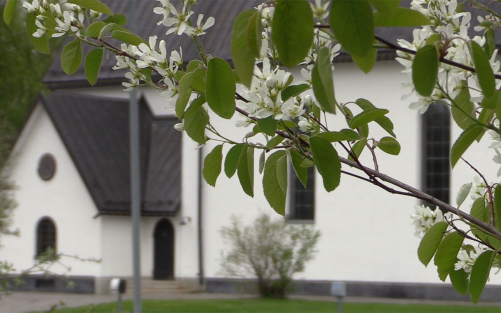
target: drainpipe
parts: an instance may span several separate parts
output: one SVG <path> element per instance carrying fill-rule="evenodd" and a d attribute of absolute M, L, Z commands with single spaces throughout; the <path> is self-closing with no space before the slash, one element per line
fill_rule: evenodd
<path fill-rule="evenodd" d="M 199 284 L 203 287 L 205 282 L 204 271 L 203 238 L 203 219 L 202 221 L 203 213 L 203 198 L 202 194 L 203 190 L 203 176 L 202 172 L 203 166 L 203 145 L 199 150 L 198 184 L 198 244 L 199 268 Z"/>

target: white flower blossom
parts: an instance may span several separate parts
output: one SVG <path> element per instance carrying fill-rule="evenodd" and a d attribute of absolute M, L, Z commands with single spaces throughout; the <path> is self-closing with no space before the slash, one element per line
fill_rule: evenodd
<path fill-rule="evenodd" d="M 183 122 L 181 123 L 176 123 L 174 126 L 174 127 L 176 130 L 181 132 L 184 131 L 184 124 Z"/>
<path fill-rule="evenodd" d="M 215 21 L 214 17 L 209 17 L 204 24 L 202 21 L 204 15 L 203 14 L 199 14 L 197 22 L 197 27 L 188 29 L 186 30 L 187 34 L 191 35 L 192 36 L 200 36 L 205 34 L 205 30 L 206 30 L 214 25 Z"/>
<path fill-rule="evenodd" d="M 416 213 L 411 215 L 412 220 L 413 218 L 413 223 L 412 223 L 415 227 L 415 236 L 422 238 L 426 232 L 434 225 L 439 222 L 445 221 L 446 219 L 449 220 L 452 218 L 452 213 L 447 213 L 443 214 L 441 210 L 437 207 L 433 210 L 427 206 L 421 205 L 416 205 L 415 208 Z"/>
<path fill-rule="evenodd" d="M 482 253 L 486 251 L 483 247 L 475 246 L 473 251 L 469 252 L 461 248 L 457 256 L 458 260 L 454 265 L 456 271 L 463 269 L 467 273 L 471 273 L 472 269 L 473 266 L 478 258 Z"/>
<path fill-rule="evenodd" d="M 170 2 L 169 5 L 171 13 L 174 17 L 169 17 L 163 20 L 163 25 L 170 27 L 166 33 L 167 36 L 172 33 L 176 33 L 178 35 L 182 35 L 185 31 L 190 32 L 192 31 L 192 27 L 188 25 L 188 21 L 190 17 L 194 12 L 190 11 L 191 12 L 186 12 L 186 1 L 183 7 L 183 9 L 179 12 Z"/>

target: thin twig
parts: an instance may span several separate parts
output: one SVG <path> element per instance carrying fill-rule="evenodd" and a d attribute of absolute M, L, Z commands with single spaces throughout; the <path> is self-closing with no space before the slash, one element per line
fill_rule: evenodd
<path fill-rule="evenodd" d="M 401 47 L 390 42 L 376 35 L 375 39 L 385 44 L 391 49 L 400 51 L 415 55 L 417 51 L 412 50 Z M 440 57 L 439 60 L 440 62 L 448 64 L 474 73 L 476 73 L 476 72 L 475 68 L 452 61 L 447 59 L 443 57 Z M 494 74 L 495 78 L 500 79 L 501 79 L 501 74 Z"/>
<path fill-rule="evenodd" d="M 494 227 L 495 223 L 494 206 L 492 191 L 492 190 L 490 186 L 484 176 L 471 164 L 463 158 L 461 156 L 461 159 L 475 171 L 483 180 L 485 184 L 487 191 L 489 195 L 490 218 L 490 222 Z"/>

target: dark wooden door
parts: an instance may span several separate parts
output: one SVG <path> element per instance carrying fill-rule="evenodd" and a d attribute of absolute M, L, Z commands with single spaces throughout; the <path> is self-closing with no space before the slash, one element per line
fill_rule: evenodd
<path fill-rule="evenodd" d="M 174 279 L 174 232 L 172 224 L 166 219 L 162 219 L 156 226 L 154 234 L 154 271 L 153 273 L 154 279 L 165 280 L 170 280 Z"/>

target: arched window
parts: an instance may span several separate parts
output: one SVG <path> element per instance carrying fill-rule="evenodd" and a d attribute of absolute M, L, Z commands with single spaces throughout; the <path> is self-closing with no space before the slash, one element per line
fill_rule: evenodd
<path fill-rule="evenodd" d="M 43 253 L 50 247 L 56 252 L 56 237 L 57 239 L 56 228 L 54 222 L 49 218 L 45 217 L 39 221 L 37 226 L 36 237 L 36 256 L 40 256 Z"/>
<path fill-rule="evenodd" d="M 423 191 L 436 198 L 447 203 L 449 202 L 450 168 L 449 154 L 450 152 L 450 113 L 447 106 L 439 104 L 435 104 L 430 106 L 425 114 L 423 114 L 422 151 L 422 183 Z"/>

